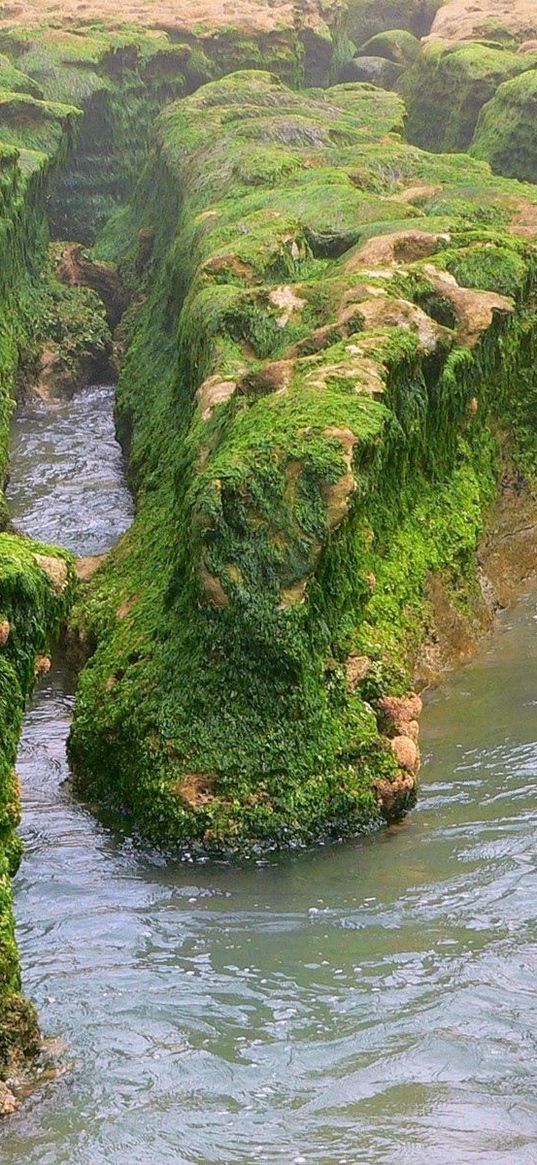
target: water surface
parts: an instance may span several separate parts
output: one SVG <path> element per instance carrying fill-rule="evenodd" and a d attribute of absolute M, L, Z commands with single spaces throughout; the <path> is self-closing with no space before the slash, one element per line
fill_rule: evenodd
<path fill-rule="evenodd" d="M 236 869 L 221 864 L 170 864 L 135 852 L 126 840 L 103 827 L 68 795 L 64 746 L 72 707 L 70 682 L 59 664 L 46 679 L 27 718 L 18 765 L 23 780 L 26 857 L 16 883 L 16 905 L 26 990 L 37 1003 L 45 1030 L 67 1039 L 70 1073 L 32 1095 L 21 1113 L 1 1124 L 1 1165 L 308 1165 L 534 1165 L 537 1160 L 537 893 L 534 792 L 537 763 L 537 654 L 535 598 L 527 597 L 488 640 L 478 658 L 435 693 L 423 716 L 425 761 L 420 806 L 403 825 L 364 841 L 281 857 Z M 130 520 L 130 502 L 121 479 L 121 459 L 112 439 L 110 392 L 98 389 L 79 396 L 72 409 L 21 419 L 16 428 L 10 504 L 18 522 L 40 537 L 59 538 L 83 554 L 105 549 Z"/>

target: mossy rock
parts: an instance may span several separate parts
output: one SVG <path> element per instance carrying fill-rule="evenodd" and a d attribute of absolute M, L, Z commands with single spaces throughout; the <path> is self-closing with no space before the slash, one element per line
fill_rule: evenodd
<path fill-rule="evenodd" d="M 447 47 L 434 43 L 425 47 L 410 70 L 404 73 L 399 89 L 404 97 L 408 113 L 406 128 L 409 138 L 423 148 L 437 150 L 465 150 L 470 147 L 482 107 L 492 99 L 501 83 L 534 67 L 532 57 L 479 44 Z"/>
<path fill-rule="evenodd" d="M 402 66 L 409 66 L 416 58 L 420 50 L 420 41 L 411 33 L 403 29 L 393 29 L 382 33 L 377 34 L 360 47 L 358 56 L 365 56 L 382 57 Z"/>
<path fill-rule="evenodd" d="M 380 87 L 390 89 L 394 88 L 404 66 L 381 56 L 358 55 L 348 62 L 342 69 L 340 73 L 340 81 L 345 82 L 362 82 L 376 85 Z"/>
<path fill-rule="evenodd" d="M 445 0 L 348 0 L 347 32 L 350 38 L 361 49 L 372 37 L 390 30 L 405 30 L 417 37 L 425 36 L 429 31 L 436 13 Z"/>
<path fill-rule="evenodd" d="M 475 552 L 502 466 L 497 433 L 507 427 L 523 448 L 526 468 L 532 459 L 529 417 L 535 392 L 535 330 L 526 313 L 534 277 L 534 247 L 509 232 L 522 213 L 537 212 L 537 192 L 493 177 L 488 166 L 462 155 L 433 156 L 409 145 L 400 137 L 402 106 L 398 96 L 366 85 L 343 84 L 326 91 L 291 92 L 270 74 L 243 72 L 203 88 L 160 114 L 149 161 L 132 205 L 108 225 L 98 253 L 119 261 L 139 296 L 124 326 L 127 353 L 116 400 L 120 432 L 127 437 L 138 503 L 134 526 L 92 582 L 73 622 L 98 648 L 81 677 L 69 747 L 77 788 L 85 797 L 120 810 L 129 826 L 161 847 L 236 851 L 303 843 L 377 827 L 386 812 L 385 787 L 397 789 L 395 812 L 404 812 L 415 794 L 412 773 L 403 778 L 374 706 L 380 696 L 405 694 L 427 623 L 426 588 L 431 573 L 442 572 L 461 609 L 470 610 L 476 593 Z M 489 290 L 501 266 L 510 298 Z M 512 384 L 526 386 L 513 407 Z M 472 408 L 479 384 L 480 408 Z"/>
<path fill-rule="evenodd" d="M 496 173 L 532 182 L 537 181 L 537 67 L 499 86 L 494 96 L 482 110 L 474 135 L 470 151 L 473 156 L 488 161 Z"/>

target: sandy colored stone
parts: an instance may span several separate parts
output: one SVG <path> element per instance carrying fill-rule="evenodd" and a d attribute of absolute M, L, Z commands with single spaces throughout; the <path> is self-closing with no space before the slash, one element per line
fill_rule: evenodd
<path fill-rule="evenodd" d="M 101 555 L 82 556 L 78 558 L 75 563 L 75 572 L 78 579 L 83 582 L 89 581 L 106 559 L 107 554 L 99 554 Z"/>
<path fill-rule="evenodd" d="M 36 563 L 47 575 L 52 583 L 55 593 L 62 594 L 69 582 L 69 572 L 67 563 L 63 558 L 34 553 L 33 557 Z"/>
<path fill-rule="evenodd" d="M 366 677 L 371 667 L 372 661 L 368 656 L 360 655 L 355 652 L 351 652 L 348 657 L 345 664 L 346 682 L 347 691 L 354 692 L 359 683 Z"/>
<path fill-rule="evenodd" d="M 460 286 L 454 276 L 447 272 L 438 270 L 431 265 L 426 265 L 423 269 L 428 279 L 436 289 L 452 306 L 458 322 L 457 330 L 460 339 L 469 347 L 474 347 L 484 332 L 490 328 L 496 313 L 511 315 L 515 312 L 513 300 L 494 292 L 477 290 Z"/>
<path fill-rule="evenodd" d="M 387 819 L 394 818 L 404 807 L 405 803 L 414 790 L 416 782 L 412 774 L 402 771 L 393 781 L 379 780 L 374 783 L 373 787 L 380 810 Z"/>
<path fill-rule="evenodd" d="M 39 656 L 36 660 L 34 670 L 36 678 L 41 678 L 48 674 L 51 668 L 51 659 L 47 656 Z"/>
<path fill-rule="evenodd" d="M 2 619 L 0 622 L 0 647 L 5 646 L 8 641 L 11 631 L 11 626 L 8 619 Z"/>
<path fill-rule="evenodd" d="M 362 318 L 365 328 L 371 331 L 386 327 L 402 328 L 413 332 L 418 338 L 421 351 L 428 353 L 433 353 L 437 349 L 439 339 L 447 334 L 447 330 L 436 322 L 420 308 L 412 302 L 406 300 L 386 297 L 382 299 L 376 298 L 362 302 L 359 306 L 358 311 Z"/>
<path fill-rule="evenodd" d="M 377 702 L 377 707 L 387 721 L 394 725 L 402 723 L 407 723 L 414 720 L 418 720 L 423 710 L 423 703 L 421 697 L 416 693 L 413 692 L 403 697 L 387 696 L 381 697 Z"/>
<path fill-rule="evenodd" d="M 197 391 L 196 396 L 198 405 L 201 410 L 203 420 L 208 421 L 211 417 L 217 405 L 226 401 L 233 395 L 237 388 L 237 382 L 234 380 L 223 380 L 218 376 L 213 376 L 204 381 Z"/>
<path fill-rule="evenodd" d="M 148 28 L 164 27 L 171 30 L 197 31 L 200 26 L 208 30 L 236 28 L 246 33 L 266 33 L 280 29 L 293 29 L 298 22 L 314 31 L 324 27 L 323 11 L 328 7 L 319 0 L 273 0 L 272 4 L 264 0 L 125 0 L 119 5 L 111 0 L 20 0 L 13 4 L 7 4 L 2 7 L 1 23 L 34 27 L 52 20 L 69 22 L 78 19 L 86 21 L 103 20 L 111 27 L 132 22 Z"/>
<path fill-rule="evenodd" d="M 205 804 L 212 799 L 218 778 L 214 773 L 193 772 L 186 774 L 171 788 L 171 792 L 185 801 L 193 808 L 197 808 Z"/>
<path fill-rule="evenodd" d="M 400 735 L 393 738 L 390 743 L 399 765 L 406 771 L 414 775 L 416 774 L 420 766 L 419 751 L 417 745 L 409 736 L 404 735 Z"/>
<path fill-rule="evenodd" d="M 20 1107 L 20 1103 L 5 1083 L 0 1082 L 0 1116 L 6 1116 L 11 1115 L 17 1111 Z"/>
<path fill-rule="evenodd" d="M 301 310 L 305 306 L 306 301 L 297 296 L 292 287 L 285 285 L 273 289 L 269 294 L 269 300 L 271 304 L 279 310 L 280 314 L 277 319 L 278 326 L 285 327 L 289 322 L 294 313 Z"/>
<path fill-rule="evenodd" d="M 305 602 L 307 584 L 309 576 L 305 576 L 289 586 L 282 588 L 281 593 L 281 600 L 279 605 L 279 609 L 283 610 L 292 606 L 296 606 Z"/>
<path fill-rule="evenodd" d="M 364 243 L 345 264 L 345 270 L 354 271 L 367 264 L 380 267 L 384 264 L 411 262 L 431 256 L 438 250 L 440 245 L 450 241 L 449 233 L 436 233 L 413 229 L 407 229 L 375 236 Z M 388 275 L 393 274 L 388 270 Z"/>
<path fill-rule="evenodd" d="M 493 30 L 499 26 L 516 39 L 524 42 L 537 36 L 537 6 L 534 0 L 471 0 L 449 0 L 437 13 L 430 32 L 430 39 L 442 40 L 455 42 L 484 39 L 497 39 Z"/>
<path fill-rule="evenodd" d="M 392 196 L 398 201 L 411 204 L 415 203 L 419 205 L 429 200 L 442 192 L 443 188 L 442 184 L 428 184 L 424 183 L 409 187 L 403 191 Z"/>
<path fill-rule="evenodd" d="M 203 562 L 200 567 L 200 579 L 204 595 L 206 600 L 213 605 L 220 608 L 224 608 L 228 606 L 230 601 L 219 579 L 214 575 L 210 573 Z"/>

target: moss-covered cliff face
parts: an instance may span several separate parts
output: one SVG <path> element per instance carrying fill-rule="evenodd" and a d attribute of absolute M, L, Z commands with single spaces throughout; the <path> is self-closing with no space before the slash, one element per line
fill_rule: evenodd
<path fill-rule="evenodd" d="M 112 222 L 98 245 L 101 257 L 120 259 L 138 294 L 123 327 L 128 349 L 118 395 L 119 426 L 129 444 L 139 504 L 135 525 L 96 577 L 75 621 L 95 652 L 81 679 L 70 748 L 79 790 L 124 812 L 152 843 L 226 849 L 302 841 L 366 829 L 405 810 L 415 795 L 419 701 L 410 691 L 413 662 L 428 625 L 427 584 L 432 573 L 442 572 L 454 604 L 469 614 L 479 603 L 474 554 L 504 457 L 524 457 L 526 473 L 535 470 L 531 419 L 534 402 L 533 246 L 526 237 L 537 214 L 535 191 L 493 179 L 487 167 L 459 156 L 432 157 L 404 144 L 397 132 L 404 111 L 397 96 L 357 85 L 294 95 L 272 76 L 242 73 L 205 87 L 160 115 L 150 162 L 132 207 Z"/>
<path fill-rule="evenodd" d="M 90 244 L 113 210 L 128 199 L 143 167 L 148 148 L 150 128 L 159 110 L 175 98 L 184 96 L 210 80 L 241 67 L 269 69 L 291 85 L 327 84 L 336 60 L 348 54 L 343 21 L 337 18 L 336 5 L 326 4 L 326 19 L 306 20 L 297 13 L 295 21 L 274 19 L 268 27 L 249 31 L 240 26 L 178 28 L 171 31 L 96 24 L 81 21 L 65 28 L 58 22 L 24 30 L 19 27 L 0 29 L 0 48 L 10 56 L 20 73 L 30 78 L 37 96 L 51 102 L 67 102 L 82 111 L 75 145 L 48 190 L 48 218 L 54 237 Z"/>
<path fill-rule="evenodd" d="M 408 114 L 406 130 L 411 140 L 429 150 L 466 150 L 471 146 L 480 114 L 485 104 L 493 99 L 500 85 L 528 71 L 533 76 L 537 76 L 537 51 L 521 54 L 510 48 L 494 47 L 477 43 L 449 46 L 434 42 L 423 48 L 412 67 L 401 78 L 399 86 L 406 103 Z"/>
<path fill-rule="evenodd" d="M 534 57 L 535 68 L 499 86 L 493 97 L 484 107 L 481 113 L 471 145 L 471 152 L 474 157 L 486 159 L 497 173 L 533 182 L 537 180 L 537 44 L 536 40 Z"/>
<path fill-rule="evenodd" d="M 19 821 L 19 790 L 15 766 L 18 743 L 26 699 L 39 675 L 49 667 L 47 655 L 51 641 L 67 613 L 72 600 L 74 587 L 72 565 L 68 555 L 57 550 L 13 535 L 0 534 L 0 1082 L 20 1071 L 26 1061 L 39 1053 L 40 1036 L 34 1008 L 21 995 L 20 969 L 15 937 L 12 907 L 11 880 L 19 865 L 22 847 L 15 831 Z M 9 1098 L 0 1088 L 0 1114 L 4 1103 L 9 1106 Z"/>

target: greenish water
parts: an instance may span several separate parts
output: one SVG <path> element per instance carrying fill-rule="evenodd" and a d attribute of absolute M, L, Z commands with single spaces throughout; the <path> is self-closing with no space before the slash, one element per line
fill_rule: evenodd
<path fill-rule="evenodd" d="M 309 1165 L 533 1165 L 537 1160 L 537 894 L 534 785 L 537 766 L 537 601 L 529 596 L 501 623 L 476 660 L 435 692 L 423 715 L 424 766 L 419 807 L 402 826 L 354 843 L 271 859 L 238 869 L 222 864 L 170 863 L 134 852 L 128 841 L 105 828 L 69 796 L 64 748 L 73 701 L 68 677 L 59 664 L 47 678 L 27 718 L 18 767 L 23 780 L 26 857 L 17 881 L 17 913 L 26 989 L 38 1005 L 46 1033 L 65 1038 L 70 1071 L 30 1096 L 22 1112 L 1 1124 L 1 1165 Z M 92 390 L 48 416 L 31 413 L 19 419 L 15 431 L 11 511 L 33 534 L 65 541 L 84 554 L 104 549 L 128 523 L 131 509 L 111 428 L 111 390 Z"/>

